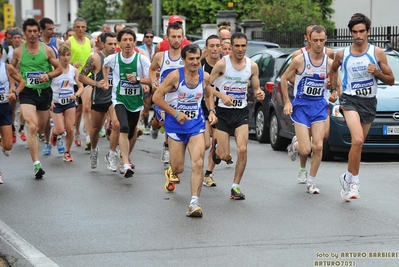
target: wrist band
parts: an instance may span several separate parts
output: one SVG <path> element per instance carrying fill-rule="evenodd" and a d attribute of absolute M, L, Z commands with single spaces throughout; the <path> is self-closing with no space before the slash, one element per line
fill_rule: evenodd
<path fill-rule="evenodd" d="M 98 87 L 98 81 L 96 81 L 96 85 L 94 86 Z"/>
<path fill-rule="evenodd" d="M 177 111 L 175 115 L 176 120 L 177 119 L 180 113 L 180 111 Z"/>

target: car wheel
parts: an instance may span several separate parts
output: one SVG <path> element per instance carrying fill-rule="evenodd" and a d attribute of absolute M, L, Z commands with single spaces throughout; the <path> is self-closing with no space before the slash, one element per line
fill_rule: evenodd
<path fill-rule="evenodd" d="M 335 154 L 333 151 L 331 151 L 330 147 L 327 141 L 324 141 L 323 144 L 322 161 L 330 161 L 334 160 Z"/>
<path fill-rule="evenodd" d="M 256 110 L 255 123 L 256 137 L 259 143 L 265 143 L 269 141 L 270 139 L 268 126 L 267 128 L 266 124 L 266 119 L 264 111 L 262 106 L 261 106 Z"/>
<path fill-rule="evenodd" d="M 270 139 L 270 143 L 273 150 L 284 150 L 286 149 L 289 142 L 289 140 L 280 136 L 279 133 L 280 129 L 280 125 L 277 117 L 275 112 L 273 111 L 270 117 L 269 129 Z"/>

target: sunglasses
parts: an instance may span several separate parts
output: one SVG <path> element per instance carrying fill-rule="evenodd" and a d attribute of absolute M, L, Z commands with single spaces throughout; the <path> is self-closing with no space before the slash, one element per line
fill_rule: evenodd
<path fill-rule="evenodd" d="M 153 36 L 145 36 L 145 38 L 151 38 L 151 39 L 155 37 Z"/>

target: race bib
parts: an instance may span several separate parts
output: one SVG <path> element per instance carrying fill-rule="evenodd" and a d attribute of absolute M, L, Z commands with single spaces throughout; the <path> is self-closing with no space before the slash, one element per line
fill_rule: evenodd
<path fill-rule="evenodd" d="M 322 96 L 324 89 L 323 91 L 325 85 L 324 81 L 313 79 L 307 78 L 305 81 L 304 87 L 303 94 L 308 96 L 315 97 Z"/>
<path fill-rule="evenodd" d="M 5 92 L 6 94 L 6 92 L 4 87 L 0 87 L 0 100 L 1 102 L 5 100 L 6 98 Z"/>
<path fill-rule="evenodd" d="M 373 79 L 369 79 L 369 80 L 353 82 L 351 84 L 351 89 L 352 87 L 351 94 L 353 95 L 361 97 L 366 97 L 370 95 L 374 95 L 376 94 L 375 87 L 376 89 L 375 82 Z"/>
<path fill-rule="evenodd" d="M 135 83 L 128 81 L 121 81 L 120 84 L 120 90 L 119 94 L 121 95 L 128 96 L 133 96 L 140 95 L 140 85 L 139 83 Z"/>
<path fill-rule="evenodd" d="M 40 80 L 40 76 L 44 74 L 44 72 L 27 72 L 26 75 L 26 81 L 27 85 L 32 85 L 30 86 L 39 85 L 41 83 Z"/>
<path fill-rule="evenodd" d="M 197 119 L 198 117 L 199 110 L 198 103 L 196 102 L 191 102 L 193 103 L 187 102 L 178 102 L 177 109 L 178 111 L 182 112 L 190 119 Z"/>
<path fill-rule="evenodd" d="M 228 92 L 227 95 L 234 98 L 233 102 L 233 106 L 236 107 L 242 107 L 244 103 L 246 96 L 245 92 Z"/>
<path fill-rule="evenodd" d="M 71 98 L 69 97 L 71 97 L 73 93 L 71 92 L 67 92 L 69 93 L 59 93 L 58 96 L 58 103 L 62 105 L 66 105 L 70 103 L 71 102 L 73 101 L 69 99 Z"/>
<path fill-rule="evenodd" d="M 112 72 L 108 74 L 108 82 L 110 87 L 114 86 L 113 85 L 113 73 Z"/>

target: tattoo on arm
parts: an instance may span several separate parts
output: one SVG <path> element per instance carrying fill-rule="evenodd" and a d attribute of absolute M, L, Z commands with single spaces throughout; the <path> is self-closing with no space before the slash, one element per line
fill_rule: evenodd
<path fill-rule="evenodd" d="M 93 57 L 90 56 L 87 61 L 81 72 L 82 75 L 87 76 L 93 69 L 93 64 L 94 62 Z"/>

